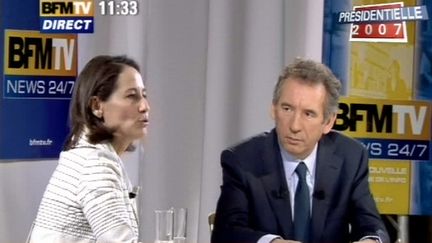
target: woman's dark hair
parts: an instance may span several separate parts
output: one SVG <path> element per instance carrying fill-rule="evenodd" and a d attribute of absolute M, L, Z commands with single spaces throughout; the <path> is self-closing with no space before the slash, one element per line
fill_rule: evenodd
<path fill-rule="evenodd" d="M 115 56 L 101 55 L 93 58 L 87 63 L 77 78 L 75 84 L 70 106 L 70 132 L 67 138 L 64 146 L 64 150 L 68 150 L 76 146 L 77 142 L 85 129 L 87 137 L 90 143 L 97 143 L 106 140 L 111 141 L 113 138 L 113 129 L 106 128 L 103 124 L 103 118 L 99 118 L 93 115 L 91 104 L 92 97 L 98 97 L 100 101 L 106 101 L 117 87 L 118 76 L 126 66 L 134 67 L 139 72 L 140 70 L 138 64 L 133 60 L 125 56 Z"/>

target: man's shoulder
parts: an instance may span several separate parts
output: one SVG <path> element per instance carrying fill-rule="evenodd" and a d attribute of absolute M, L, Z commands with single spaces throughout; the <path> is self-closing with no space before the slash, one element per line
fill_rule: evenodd
<path fill-rule="evenodd" d="M 270 167 L 274 164 L 269 161 L 266 161 L 266 158 L 271 158 L 271 156 L 278 152 L 277 139 L 275 134 L 273 130 L 272 131 L 260 133 L 245 139 L 233 145 L 222 151 L 221 156 L 221 162 L 226 165 L 231 164 L 231 165 L 240 166 L 244 170 L 248 171 L 256 175 L 259 175 L 268 170 L 264 168 Z"/>
<path fill-rule="evenodd" d="M 339 148 L 351 148 L 364 149 L 364 147 L 359 140 L 353 138 L 346 135 L 339 131 L 335 130 L 331 130 L 328 134 L 325 135 L 321 141 L 322 142 L 326 143 L 330 143 L 334 145 Z"/>
<path fill-rule="evenodd" d="M 266 131 L 246 138 L 234 144 L 227 148 L 227 150 L 236 151 L 250 150 L 251 149 L 262 148 L 265 144 L 270 143 L 271 143 L 275 136 L 275 135 L 273 130 L 269 131 Z"/>

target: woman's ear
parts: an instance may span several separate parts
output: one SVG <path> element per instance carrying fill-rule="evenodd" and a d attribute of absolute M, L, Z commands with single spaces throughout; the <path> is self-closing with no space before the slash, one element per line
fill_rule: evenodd
<path fill-rule="evenodd" d="M 100 99 L 96 96 L 92 96 L 90 101 L 90 105 L 93 115 L 99 118 L 102 118 L 103 116 L 103 112 L 101 108 L 101 104 Z"/>

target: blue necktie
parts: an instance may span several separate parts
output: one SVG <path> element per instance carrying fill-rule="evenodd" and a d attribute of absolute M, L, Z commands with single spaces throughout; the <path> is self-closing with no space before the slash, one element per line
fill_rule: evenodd
<path fill-rule="evenodd" d="M 295 171 L 297 174 L 299 179 L 296 190 L 295 194 L 294 211 L 294 240 L 300 241 L 304 243 L 308 242 L 309 235 L 310 219 L 310 200 L 309 189 L 306 180 L 306 176 L 307 168 L 304 162 L 300 162 L 297 167 Z"/>

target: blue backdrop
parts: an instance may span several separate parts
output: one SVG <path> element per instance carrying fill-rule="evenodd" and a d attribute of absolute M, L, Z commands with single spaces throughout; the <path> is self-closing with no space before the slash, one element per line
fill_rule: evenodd
<path fill-rule="evenodd" d="M 72 87 L 75 80 L 76 73 L 72 76 L 68 74 L 67 77 L 59 77 L 52 74 L 43 75 L 46 70 L 42 70 L 37 76 L 27 75 L 25 66 L 21 75 L 6 73 L 4 65 L 8 63 L 6 45 L 6 30 L 14 30 L 23 31 L 34 30 L 39 36 L 39 0 L 0 0 L 0 44 L 2 57 L 0 61 L 1 82 L 0 89 L 0 158 L 3 162 L 15 160 L 57 158 L 61 149 L 68 131 L 67 118 Z M 33 80 L 40 80 L 39 96 L 33 91 L 28 91 L 28 84 Z M 33 66 L 36 61 L 37 57 L 33 48 Z M 23 80 L 18 86 L 14 80 Z M 76 69 L 76 53 L 73 57 Z M 6 92 L 8 87 L 12 94 Z M 36 70 L 28 68 L 29 72 Z M 12 88 L 19 89 L 14 92 Z M 77 48 L 76 40 L 74 48 Z M 49 87 L 52 83 L 55 87 Z M 64 87 L 67 83 L 70 87 Z M 50 54 L 54 57 L 54 52 Z"/>

